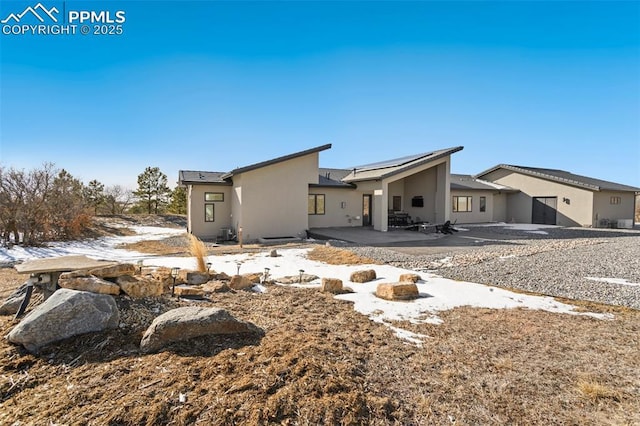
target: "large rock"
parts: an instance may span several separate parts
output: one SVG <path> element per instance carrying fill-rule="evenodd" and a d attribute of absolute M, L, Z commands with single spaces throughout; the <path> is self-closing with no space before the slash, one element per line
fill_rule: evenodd
<path fill-rule="evenodd" d="M 124 275 L 125 276 L 118 277 L 116 281 L 119 287 L 129 296 L 135 298 L 139 298 L 161 296 L 163 293 L 164 288 L 162 283 L 149 277 L 140 277 Z"/>
<path fill-rule="evenodd" d="M 401 274 L 399 278 L 399 282 L 417 283 L 417 282 L 421 280 L 421 279 L 420 275 L 413 273 L 404 273 L 406 274 Z"/>
<path fill-rule="evenodd" d="M 186 283 L 192 285 L 198 285 L 203 284 L 209 281 L 210 279 L 210 274 L 206 272 L 188 272 L 186 275 Z"/>
<path fill-rule="evenodd" d="M 240 290 L 247 289 L 253 287 L 254 283 L 247 277 L 243 275 L 234 275 L 231 279 L 229 286 L 233 289 L 236 290 Z"/>
<path fill-rule="evenodd" d="M 333 294 L 339 293 L 343 291 L 343 284 L 342 280 L 334 278 L 322 278 L 321 285 L 321 291 L 326 292 L 335 293 Z"/>
<path fill-rule="evenodd" d="M 227 282 L 223 281 L 215 280 L 217 281 L 210 281 L 206 283 L 201 286 L 205 293 L 220 293 L 227 292 L 231 290 Z"/>
<path fill-rule="evenodd" d="M 199 286 L 190 286 L 181 284 L 175 287 L 174 292 L 175 296 L 184 297 L 192 297 L 199 298 L 204 296 L 204 290 Z"/>
<path fill-rule="evenodd" d="M 367 270 L 354 271 L 350 276 L 350 281 L 356 283 L 364 283 L 372 281 L 377 278 L 375 270 L 371 269 Z"/>
<path fill-rule="evenodd" d="M 25 295 L 27 291 L 27 283 L 25 282 L 16 290 L 10 295 L 7 298 L 0 306 L 0 315 L 15 315 L 18 311 L 21 305 Z"/>
<path fill-rule="evenodd" d="M 36 353 L 45 345 L 77 335 L 117 328 L 119 321 L 119 313 L 114 298 L 108 295 L 65 289 L 60 289 L 26 316 L 8 335 L 9 341 L 23 346 L 32 353 Z"/>
<path fill-rule="evenodd" d="M 103 294 L 118 295 L 120 292 L 120 287 L 116 284 L 110 282 L 94 276 L 90 276 L 86 277 L 81 277 L 62 279 L 58 280 L 58 285 L 63 288 L 81 291 L 86 291 L 94 293 Z"/>
<path fill-rule="evenodd" d="M 144 334 L 140 346 L 141 350 L 146 353 L 155 352 L 169 344 L 197 337 L 211 335 L 246 334 L 251 333 L 262 334 L 263 330 L 250 323 L 237 320 L 226 311 L 218 308 L 192 307 L 181 307 L 167 312 L 156 318 Z"/>
<path fill-rule="evenodd" d="M 89 271 L 87 270 L 75 270 L 77 271 L 65 272 L 60 275 L 59 279 L 66 279 L 82 277 L 86 277 L 90 275 Z"/>
<path fill-rule="evenodd" d="M 253 284 L 258 284 L 260 283 L 263 276 L 263 273 L 246 273 L 248 274 L 243 274 L 243 276 L 250 280 Z"/>
<path fill-rule="evenodd" d="M 377 297 L 388 300 L 411 300 L 419 297 L 418 289 L 415 283 L 382 283 L 377 286 L 376 293 Z"/>
<path fill-rule="evenodd" d="M 136 266 L 132 264 L 117 264 L 115 265 L 98 268 L 93 269 L 89 271 L 90 275 L 93 275 L 100 278 L 116 278 L 125 275 L 134 275 L 136 272 Z"/>

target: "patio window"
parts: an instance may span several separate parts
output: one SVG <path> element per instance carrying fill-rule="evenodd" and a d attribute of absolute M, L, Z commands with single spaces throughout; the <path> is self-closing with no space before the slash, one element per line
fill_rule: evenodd
<path fill-rule="evenodd" d="M 610 197 L 610 204 L 614 204 L 617 205 L 621 204 L 621 197 L 617 196 L 614 196 Z"/>
<path fill-rule="evenodd" d="M 325 194 L 310 194 L 308 197 L 308 215 L 325 215 Z"/>
<path fill-rule="evenodd" d="M 481 196 L 480 198 L 479 207 L 479 211 L 482 212 L 486 212 L 486 198 L 485 196 Z"/>
<path fill-rule="evenodd" d="M 393 211 L 401 211 L 402 209 L 402 197 L 400 196 L 393 196 L 392 199 L 392 205 Z"/>
<path fill-rule="evenodd" d="M 453 212 L 472 212 L 472 196 L 453 196 Z"/>
<path fill-rule="evenodd" d="M 213 222 L 215 221 L 214 208 L 215 205 L 212 203 L 209 203 L 205 204 L 205 222 Z"/>

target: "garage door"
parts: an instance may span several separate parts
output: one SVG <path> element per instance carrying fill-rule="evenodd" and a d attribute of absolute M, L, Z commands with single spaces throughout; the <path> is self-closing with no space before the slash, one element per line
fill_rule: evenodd
<path fill-rule="evenodd" d="M 533 202 L 532 223 L 539 224 L 556 225 L 557 203 L 557 197 L 534 197 Z"/>

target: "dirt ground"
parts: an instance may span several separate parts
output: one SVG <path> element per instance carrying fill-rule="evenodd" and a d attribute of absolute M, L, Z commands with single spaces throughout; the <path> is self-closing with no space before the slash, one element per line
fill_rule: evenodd
<path fill-rule="evenodd" d="M 464 307 L 441 313 L 442 325 L 398 323 L 394 325 L 429 336 L 420 348 L 399 339 L 387 328 L 354 311 L 351 304 L 316 290 L 267 285 L 267 293 L 235 292 L 213 294 L 208 301 L 186 301 L 165 297 L 141 299 L 118 297 L 122 325 L 116 330 L 79 336 L 47 347 L 36 357 L 3 338 L 0 342 L 0 425 L 251 425 L 272 424 L 295 425 L 408 425 L 495 424 L 640 425 L 640 311 L 586 303 L 584 309 L 613 313 L 612 320 L 525 310 L 495 310 Z M 156 354 L 142 354 L 139 349 L 140 338 L 155 316 L 170 309 L 189 304 L 222 307 L 241 320 L 251 321 L 264 330 L 264 335 L 193 339 Z M 0 269 L 0 297 L 4 297 L 25 280 L 12 269 Z M 0 332 L 4 337 L 15 324 L 13 317 L 0 317 Z M 317 254 L 329 259 L 349 258 L 332 250 L 321 250 Z"/>

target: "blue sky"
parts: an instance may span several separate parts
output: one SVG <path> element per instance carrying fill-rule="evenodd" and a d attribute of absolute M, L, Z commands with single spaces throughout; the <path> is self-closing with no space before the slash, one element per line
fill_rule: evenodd
<path fill-rule="evenodd" d="M 43 6 L 61 10 L 126 11 L 122 35 L 0 35 L 0 165 L 30 169 L 48 161 L 82 179 L 135 188 L 137 175 L 148 166 L 158 166 L 174 183 L 179 169 L 223 171 L 330 142 L 333 148 L 320 154 L 321 167 L 348 167 L 458 145 L 466 147 L 452 158 L 452 172 L 474 174 L 500 163 L 563 169 L 576 173 L 640 187 L 640 2 L 507 2 L 365 2 L 63 1 L 42 1 Z M 0 19 L 39 3 L 1 0 Z"/>

